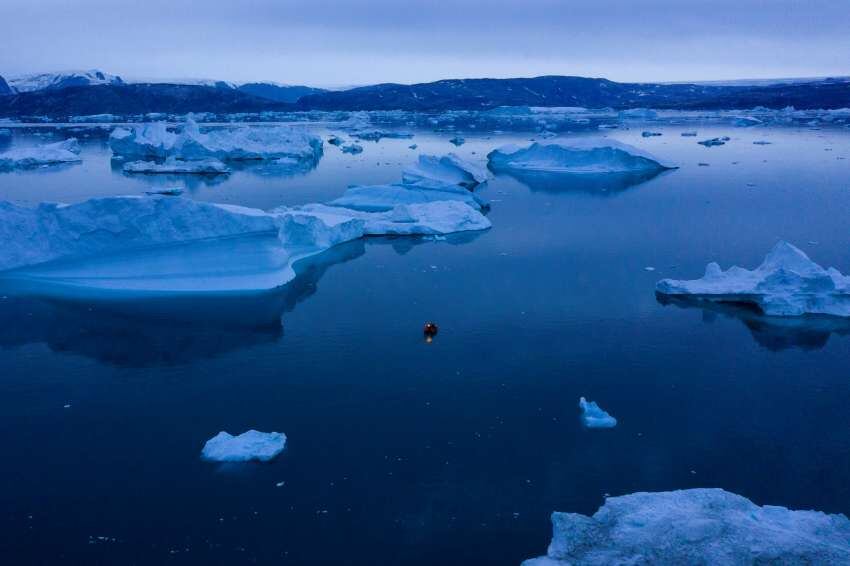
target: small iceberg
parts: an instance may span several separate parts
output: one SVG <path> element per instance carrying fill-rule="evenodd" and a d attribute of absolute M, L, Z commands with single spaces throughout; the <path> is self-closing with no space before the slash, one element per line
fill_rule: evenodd
<path fill-rule="evenodd" d="M 363 148 L 361 145 L 354 143 L 341 146 L 341 152 L 349 154 L 358 154 L 363 152 Z"/>
<path fill-rule="evenodd" d="M 592 401 L 588 401 L 582 396 L 579 401 L 579 406 L 582 411 L 582 422 L 589 428 L 614 428 L 617 424 L 617 419 L 599 407 L 597 403 Z"/>
<path fill-rule="evenodd" d="M 773 142 L 762 140 L 758 140 L 751 142 L 755 145 L 771 145 L 772 143 Z"/>
<path fill-rule="evenodd" d="M 475 210 L 480 210 L 487 207 L 485 202 L 475 194 L 464 188 L 456 185 L 439 184 L 435 182 L 427 185 L 396 184 L 355 186 L 348 188 L 342 196 L 329 202 L 330 205 L 365 212 L 385 212 L 401 205 L 409 205 L 445 201 L 458 201 Z"/>
<path fill-rule="evenodd" d="M 204 460 L 216 462 L 243 462 L 254 461 L 267 462 L 273 459 L 284 450 L 286 443 L 286 435 L 278 432 L 265 433 L 254 430 L 250 430 L 236 436 L 223 431 L 207 441 L 202 449 L 201 456 Z"/>
<path fill-rule="evenodd" d="M 206 133 L 201 132 L 196 122 L 190 118 L 182 126 L 179 133 L 169 131 L 164 122 L 140 124 L 131 129 L 116 128 L 110 136 L 109 143 L 114 155 L 132 158 L 152 158 L 160 160 L 171 158 L 186 160 L 218 159 L 223 161 L 276 160 L 286 158 L 300 161 L 317 162 L 322 154 L 322 139 L 298 128 L 283 126 L 245 126 L 230 128 L 215 128 Z"/>
<path fill-rule="evenodd" d="M 766 315 L 795 316 L 814 314 L 850 317 L 850 277 L 844 275 L 834 268 L 825 269 L 813 261 L 800 249 L 784 241 L 779 241 L 759 266 L 752 270 L 734 266 L 724 272 L 716 262 L 708 263 L 703 278 L 694 280 L 680 280 L 664 279 L 656 284 L 656 293 L 670 296 L 685 296 L 700 300 L 753 305 Z"/>
<path fill-rule="evenodd" d="M 675 166 L 663 163 L 657 158 L 635 147 L 605 138 L 578 138 L 555 143 L 534 143 L 530 146 L 523 148 L 512 145 L 504 146 L 488 153 L 489 167 L 496 172 L 506 171 L 584 174 L 628 173 L 658 171 L 675 168 Z"/>
<path fill-rule="evenodd" d="M 457 185 L 471 190 L 488 180 L 488 175 L 485 168 L 462 159 L 453 153 L 439 157 L 431 155 L 420 155 L 416 164 L 404 170 L 403 175 L 403 183 L 413 185 L 434 185 L 435 182 L 444 185 Z"/>
<path fill-rule="evenodd" d="M 127 163 L 123 166 L 123 172 L 128 173 L 155 174 L 186 174 L 209 175 L 226 175 L 231 173 L 231 169 L 227 167 L 224 163 L 216 159 L 206 159 L 195 161 L 182 161 L 172 158 L 168 158 L 165 162 L 161 163 L 146 161 L 138 161 Z"/>
<path fill-rule="evenodd" d="M 695 137 L 699 134 L 695 131 L 688 131 L 684 132 L 680 132 L 682 133 L 680 135 L 683 137 Z"/>
<path fill-rule="evenodd" d="M 449 142 L 456 146 L 460 146 L 464 144 L 465 143 L 465 139 L 459 136 L 456 136 L 449 140 Z"/>
<path fill-rule="evenodd" d="M 706 147 L 711 147 L 725 145 L 725 143 L 731 139 L 728 137 L 717 137 L 713 138 L 697 142 L 697 143 Z"/>
<path fill-rule="evenodd" d="M 408 132 L 375 130 L 362 130 L 358 131 L 351 132 L 352 137 L 365 141 L 372 141 L 377 142 L 384 138 L 393 139 L 408 139 L 413 137 L 413 134 Z"/>
<path fill-rule="evenodd" d="M 762 121 L 756 118 L 747 116 L 740 116 L 733 119 L 733 125 L 737 127 L 749 127 L 759 125 L 763 123 Z"/>
<path fill-rule="evenodd" d="M 81 148 L 76 138 L 70 138 L 60 142 L 38 146 L 16 148 L 0 154 L 0 171 L 4 171 L 70 163 L 78 163 L 82 161 L 79 155 Z"/>
<path fill-rule="evenodd" d="M 643 131 L 641 135 L 645 138 L 662 136 L 662 133 L 658 132 L 650 131 Z"/>
<path fill-rule="evenodd" d="M 827 514 L 816 511 L 792 510 L 778 506 L 759 506 L 739 495 L 715 488 L 657 492 L 642 492 L 608 498 L 593 516 L 558 512 L 552 514 L 553 535 L 546 556 L 525 561 L 522 566 L 566 566 L 570 565 L 603 566 L 614 564 L 694 564 L 711 565 L 778 564 L 850 564 L 850 520 L 842 514 Z"/>

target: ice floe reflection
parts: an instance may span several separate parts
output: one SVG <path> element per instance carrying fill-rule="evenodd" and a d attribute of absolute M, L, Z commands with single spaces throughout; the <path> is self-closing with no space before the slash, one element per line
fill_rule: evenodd
<path fill-rule="evenodd" d="M 688 297 L 681 297 L 656 294 L 657 301 L 664 306 L 672 305 L 684 309 L 701 309 L 703 312 L 702 321 L 708 324 L 712 323 L 719 317 L 723 317 L 740 320 L 748 329 L 756 343 L 769 350 L 777 352 L 791 349 L 816 350 L 824 348 L 832 335 L 843 336 L 850 335 L 850 320 L 844 318 L 824 316 L 787 317 L 765 315 L 751 306 L 740 304 L 723 303 Z"/>
<path fill-rule="evenodd" d="M 581 193 L 604 197 L 609 197 L 622 193 L 635 186 L 645 183 L 662 175 L 669 174 L 670 170 L 658 170 L 638 172 L 630 172 L 587 174 L 523 171 L 514 170 L 495 173 L 499 176 L 509 177 L 518 181 L 534 192 L 557 193 Z"/>
<path fill-rule="evenodd" d="M 316 293 L 319 281 L 330 267 L 352 260 L 364 254 L 364 240 L 355 240 L 335 247 L 295 264 L 296 278 L 284 286 L 269 292 L 186 297 L 172 296 L 145 298 L 86 299 L 45 293 L 43 288 L 30 287 L 25 282 L 7 279 L 0 282 L 0 320 L 16 322 L 0 326 L 0 348 L 13 348 L 41 342 L 53 351 L 81 355 L 109 364 L 125 367 L 141 367 L 188 364 L 196 360 L 216 357 L 233 351 L 278 341 L 283 335 L 283 315 Z"/>

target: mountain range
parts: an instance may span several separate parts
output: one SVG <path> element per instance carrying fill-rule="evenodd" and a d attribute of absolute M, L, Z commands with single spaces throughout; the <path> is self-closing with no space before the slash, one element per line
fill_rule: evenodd
<path fill-rule="evenodd" d="M 850 107 L 850 81 L 846 78 L 772 82 L 751 84 L 679 83 L 622 83 L 600 78 L 565 76 L 501 79 L 455 79 L 408 85 L 389 83 L 332 91 L 304 86 L 259 82 L 238 85 L 224 81 L 184 81 L 192 84 L 156 83 L 129 83 L 117 76 L 95 71 L 34 75 L 10 78 L 7 83 L 0 76 L 0 116 L 30 116 L 41 115 L 55 117 L 109 113 L 123 115 L 156 112 L 182 113 L 191 111 L 220 113 L 315 110 L 398 110 L 417 111 L 486 110 L 501 106 L 520 106 L 608 108 L 710 109 L 794 106 L 799 109 Z"/>

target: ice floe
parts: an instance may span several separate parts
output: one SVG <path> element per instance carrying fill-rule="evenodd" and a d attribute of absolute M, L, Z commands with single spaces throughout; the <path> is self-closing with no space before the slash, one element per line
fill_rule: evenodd
<path fill-rule="evenodd" d="M 231 169 L 226 166 L 222 161 L 215 159 L 205 159 L 194 161 L 184 161 L 171 158 L 167 158 L 164 163 L 159 163 L 152 161 L 138 161 L 127 163 L 123 166 L 123 171 L 127 173 L 160 174 L 185 174 L 216 175 L 227 174 L 231 173 Z"/>
<path fill-rule="evenodd" d="M 582 422 L 589 428 L 611 428 L 615 427 L 617 423 L 617 419 L 612 416 L 601 408 L 596 402 L 586 400 L 584 396 L 579 399 L 579 406 L 582 411 Z"/>
<path fill-rule="evenodd" d="M 715 488 L 659 492 L 642 492 L 608 498 L 593 516 L 556 512 L 552 514 L 553 534 L 546 556 L 525 561 L 523 566 L 592 566 L 652 564 L 727 565 L 764 564 L 850 564 L 850 520 L 842 514 L 831 515 L 816 511 L 792 510 L 778 506 L 759 506 L 742 496 Z"/>
<path fill-rule="evenodd" d="M 697 143 L 706 147 L 711 147 L 725 145 L 724 144 L 731 139 L 728 137 L 717 137 L 715 138 L 708 139 L 701 141 L 697 142 Z"/>
<path fill-rule="evenodd" d="M 265 433 L 254 430 L 250 430 L 236 436 L 222 431 L 206 442 L 202 450 L 201 455 L 204 460 L 218 462 L 241 462 L 256 461 L 267 462 L 273 459 L 284 450 L 287 438 L 285 434 L 277 432 L 271 432 Z"/>
<path fill-rule="evenodd" d="M 251 160 L 274 160 L 289 158 L 301 161 L 318 161 L 322 154 L 322 142 L 320 138 L 301 129 L 287 126 L 246 126 L 231 128 L 215 128 L 206 133 L 201 132 L 196 122 L 189 117 L 178 133 L 169 131 L 167 125 L 161 122 L 140 124 L 130 129 L 118 128 L 110 135 L 110 146 L 114 154 L 127 157 L 165 159 L 170 157 L 185 160 L 218 159 L 224 161 Z"/>
<path fill-rule="evenodd" d="M 555 142 L 535 143 L 528 147 L 509 145 L 496 149 L 488 154 L 490 168 L 496 171 L 507 171 L 588 174 L 659 171 L 675 167 L 673 165 L 662 163 L 659 159 L 644 151 L 629 145 L 605 138 L 579 138 Z"/>
<path fill-rule="evenodd" d="M 361 145 L 354 143 L 344 145 L 340 148 L 343 153 L 354 154 L 358 154 L 363 152 L 363 148 Z"/>
<path fill-rule="evenodd" d="M 420 155 L 417 164 L 404 170 L 403 175 L 403 183 L 422 186 L 439 184 L 458 185 L 470 189 L 472 189 L 488 180 L 488 174 L 485 168 L 461 158 L 453 153 L 444 156 Z"/>
<path fill-rule="evenodd" d="M 657 282 L 656 293 L 672 296 L 687 296 L 695 299 L 752 305 L 760 309 L 764 314 L 782 316 L 798 316 L 808 314 L 817 314 L 850 317 L 850 277 L 844 275 L 834 268 L 825 269 L 810 259 L 803 251 L 784 241 L 779 241 L 759 266 L 752 270 L 734 266 L 724 272 L 716 262 L 708 263 L 703 278 L 694 280 L 675 280 L 667 279 Z"/>
<path fill-rule="evenodd" d="M 159 195 L 97 198 L 69 205 L 47 203 L 31 208 L 0 202 L 0 243 L 4 250 L 0 260 L 4 280 L 18 282 L 23 289 L 37 289 L 40 294 L 74 293 L 84 297 L 96 292 L 181 294 L 247 293 L 264 291 L 282 286 L 296 277 L 295 264 L 350 240 L 377 235 L 435 235 L 488 229 L 491 223 L 481 212 L 482 202 L 467 188 L 432 181 L 418 185 L 389 185 L 349 188 L 342 197 L 328 203 L 279 208 L 267 211 L 236 206 L 200 202 L 176 196 Z M 237 247 L 239 261 L 229 261 Z"/>
<path fill-rule="evenodd" d="M 81 162 L 79 143 L 74 137 L 60 142 L 38 146 L 16 148 L 0 154 L 0 171 L 22 168 L 30 168 L 43 166 Z"/>

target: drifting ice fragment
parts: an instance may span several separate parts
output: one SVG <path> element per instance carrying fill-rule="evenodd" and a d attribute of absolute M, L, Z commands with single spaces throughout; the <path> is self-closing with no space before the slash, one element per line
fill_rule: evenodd
<path fill-rule="evenodd" d="M 695 137 L 699 134 L 697 132 L 693 131 L 690 131 L 686 132 L 682 132 L 681 135 L 683 137 Z"/>
<path fill-rule="evenodd" d="M 82 161 L 79 155 L 81 149 L 78 142 L 74 137 L 60 142 L 40 146 L 16 148 L 4 153 L 0 153 L 0 171 L 69 163 L 78 163 Z"/>
<path fill-rule="evenodd" d="M 169 131 L 164 123 L 148 123 L 135 126 L 132 130 L 118 128 L 110 135 L 110 146 L 114 154 L 129 157 L 165 159 L 169 157 L 185 160 L 200 160 L 212 158 L 226 161 L 243 160 L 275 160 L 283 158 L 291 158 L 300 161 L 318 161 L 322 154 L 322 142 L 320 138 L 299 129 L 284 126 L 220 128 L 202 134 L 193 119 L 188 119 L 178 134 Z"/>
<path fill-rule="evenodd" d="M 643 131 L 641 135 L 645 138 L 653 137 L 662 136 L 662 133 L 658 132 L 647 131 Z"/>
<path fill-rule="evenodd" d="M 733 124 L 738 127 L 748 127 L 757 125 L 762 124 L 762 121 L 756 118 L 752 117 L 744 116 L 734 118 Z"/>
<path fill-rule="evenodd" d="M 449 140 L 449 142 L 456 146 L 460 146 L 464 144 L 465 143 L 465 139 L 461 137 L 457 136 Z"/>
<path fill-rule="evenodd" d="M 760 140 L 756 140 L 758 141 L 753 141 L 753 144 L 756 145 L 769 145 L 773 143 L 769 141 Z"/>
<path fill-rule="evenodd" d="M 533 143 L 530 147 L 522 148 L 512 145 L 501 147 L 488 154 L 490 168 L 496 171 L 518 171 L 554 173 L 589 174 L 662 171 L 676 167 L 661 163 L 657 158 L 635 147 L 605 138 L 580 138 L 556 143 Z"/>
<path fill-rule="evenodd" d="M 180 161 L 173 158 L 169 158 L 163 163 L 139 161 L 128 163 L 123 166 L 123 171 L 127 173 L 162 174 L 188 174 L 213 175 L 230 174 L 231 170 L 222 162 L 216 159 L 207 159 L 195 161 Z"/>
<path fill-rule="evenodd" d="M 556 512 L 552 514 L 553 534 L 546 556 L 525 561 L 522 566 L 592 566 L 654 564 L 723 565 L 782 564 L 850 564 L 850 520 L 842 514 L 830 515 L 816 511 L 799 511 L 777 506 L 759 506 L 741 496 L 715 488 L 650 493 L 642 492 L 608 498 L 593 516 Z"/>
<path fill-rule="evenodd" d="M 747 303 L 758 307 L 765 315 L 798 316 L 808 314 L 819 314 L 846 317 L 850 316 L 850 277 L 843 275 L 834 268 L 825 269 L 811 260 L 803 251 L 784 241 L 779 241 L 756 269 L 748 270 L 735 266 L 724 272 L 716 262 L 708 264 L 703 278 L 689 281 L 665 279 L 657 283 L 656 290 L 659 294 L 673 296 L 688 296 L 696 299 L 732 303 Z"/>
<path fill-rule="evenodd" d="M 456 185 L 471 189 L 488 180 L 488 174 L 484 168 L 460 158 L 453 153 L 440 157 L 429 155 L 420 155 L 417 164 L 403 171 L 403 183 L 412 185 L 425 186 L 432 186 L 436 183 L 442 185 Z"/>
<path fill-rule="evenodd" d="M 348 144 L 341 147 L 341 151 L 344 153 L 353 154 L 358 154 L 363 152 L 363 148 L 360 144 L 351 143 L 353 144 Z"/>
<path fill-rule="evenodd" d="M 583 397 L 580 397 L 579 406 L 583 412 L 582 419 L 585 425 L 589 428 L 611 428 L 615 427 L 618 420 L 599 407 L 596 402 L 588 401 Z"/>
<path fill-rule="evenodd" d="M 286 434 L 275 432 L 265 433 L 254 430 L 250 430 L 237 436 L 232 435 L 223 431 L 207 441 L 203 447 L 201 455 L 204 460 L 219 462 L 246 462 L 254 460 L 264 462 L 270 461 L 284 450 L 286 442 Z"/>
<path fill-rule="evenodd" d="M 718 138 L 713 138 L 701 141 L 697 143 L 706 147 L 710 147 L 724 145 L 731 138 L 727 137 L 720 137 Z"/>
<path fill-rule="evenodd" d="M 399 205 L 421 204 L 430 202 L 447 201 L 459 201 L 475 210 L 479 210 L 486 205 L 475 194 L 460 186 L 433 183 L 435 184 L 418 185 L 398 184 L 359 186 L 350 187 L 342 196 L 328 203 L 330 205 L 368 212 L 377 212 L 388 211 Z"/>

